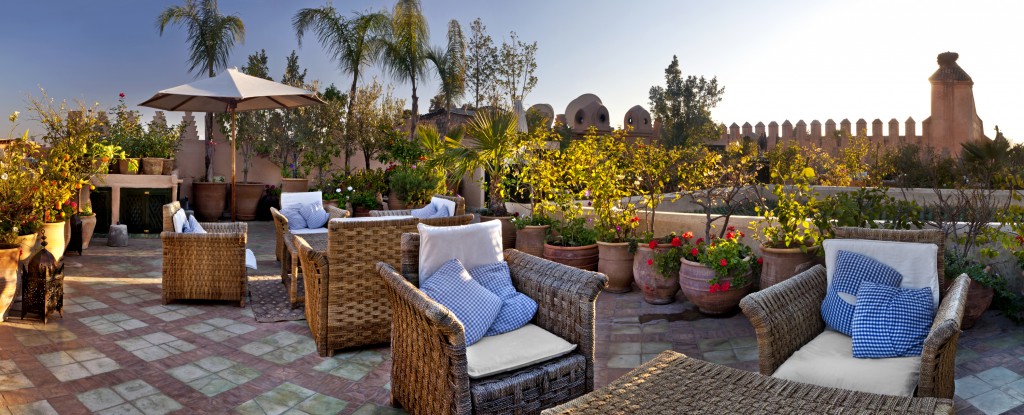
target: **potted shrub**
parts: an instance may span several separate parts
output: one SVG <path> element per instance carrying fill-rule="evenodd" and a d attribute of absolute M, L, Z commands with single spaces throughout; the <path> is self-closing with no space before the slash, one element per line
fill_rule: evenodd
<path fill-rule="evenodd" d="M 416 164 L 397 166 L 388 173 L 389 194 L 388 201 L 390 209 L 403 209 L 407 207 L 420 207 L 428 203 L 432 195 L 437 193 L 440 180 L 432 175 L 429 169 L 418 168 Z"/>
<path fill-rule="evenodd" d="M 368 217 L 370 210 L 376 210 L 381 208 L 382 206 L 378 198 L 378 194 L 367 190 L 353 190 L 349 196 L 348 201 L 352 208 L 353 213 L 352 217 Z"/>
<path fill-rule="evenodd" d="M 140 161 L 144 147 L 144 141 L 145 131 L 140 121 L 142 115 L 137 111 L 128 110 L 125 101 L 125 94 L 120 92 L 118 104 L 108 111 L 113 116 L 113 120 L 107 120 L 107 135 L 106 140 L 109 145 L 117 146 L 125 153 L 123 157 L 117 160 L 117 173 L 122 174 L 138 174 L 141 166 Z"/>
<path fill-rule="evenodd" d="M 816 215 L 818 202 L 817 195 L 810 187 L 810 180 L 815 177 L 814 169 L 808 167 L 797 173 L 772 171 L 772 177 L 777 180 L 771 191 L 777 199 L 776 207 L 768 207 L 765 198 L 755 210 L 764 217 L 750 225 L 757 230 L 754 237 L 761 243 L 762 263 L 760 286 L 763 289 L 792 277 L 803 264 L 813 261 L 820 244 L 820 231 L 811 223 Z"/>
<path fill-rule="evenodd" d="M 511 220 L 516 229 L 516 236 L 515 249 L 525 253 L 539 257 L 544 257 L 544 248 L 545 242 L 548 238 L 553 220 L 545 215 L 536 212 L 530 215 L 522 215 L 514 214 Z"/>
<path fill-rule="evenodd" d="M 173 172 L 174 164 L 174 159 L 181 146 L 181 137 L 186 126 L 182 123 L 175 125 L 168 125 L 164 116 L 157 116 L 147 124 L 147 129 L 143 140 L 146 144 L 148 149 L 143 160 L 143 171 L 147 174 L 169 175 Z M 158 163 L 152 160 L 158 160 Z"/>
<path fill-rule="evenodd" d="M 646 302 L 654 304 L 665 304 L 673 302 L 678 289 L 678 273 L 663 276 L 652 266 L 655 253 L 667 250 L 676 234 L 659 237 L 655 237 L 656 216 L 659 206 L 667 199 L 674 201 L 680 197 L 679 193 L 666 194 L 670 184 L 681 179 L 679 167 L 684 155 L 682 150 L 667 148 L 657 141 L 650 144 L 639 142 L 627 147 L 629 164 L 633 169 L 636 179 L 633 183 L 631 194 L 639 197 L 639 208 L 637 216 L 640 220 L 636 241 L 630 244 L 634 255 L 632 269 L 634 278 L 643 293 Z"/>
<path fill-rule="evenodd" d="M 673 247 L 679 247 L 682 243 L 682 238 L 693 238 L 692 232 L 685 234 L 681 237 L 672 233 L 663 237 L 657 238 L 652 238 L 644 244 L 638 245 L 635 249 L 633 268 L 634 277 L 643 294 L 644 301 L 651 304 L 660 305 L 672 303 L 680 288 L 679 279 L 679 252 L 669 250 Z M 657 258 L 663 258 L 661 264 L 655 262 Z M 670 255 L 676 259 L 667 259 Z"/>
<path fill-rule="evenodd" d="M 30 253 L 35 242 L 33 233 L 30 238 L 20 237 L 22 233 L 35 227 L 34 208 L 33 201 L 35 192 L 38 188 L 37 171 L 33 169 L 27 157 L 38 152 L 38 145 L 29 141 L 27 130 L 24 135 L 8 143 L 4 150 L 0 152 L 0 218 L 5 218 L 0 223 L 0 313 L 5 321 L 7 312 L 15 297 L 17 289 L 19 261 Z M 17 112 L 8 117 L 13 122 L 17 120 Z M 27 247 L 21 245 L 27 243 Z"/>
<path fill-rule="evenodd" d="M 754 266 L 758 261 L 753 254 L 751 248 L 742 243 L 743 233 L 730 226 L 724 237 L 712 237 L 709 243 L 704 243 L 703 239 L 698 239 L 691 245 L 692 232 L 683 233 L 682 241 L 674 239 L 671 248 L 654 256 L 654 266 L 663 274 L 671 273 L 675 267 L 678 273 L 680 287 L 688 299 L 697 306 L 698 310 L 706 314 L 723 314 L 735 309 L 743 297 L 750 292 L 753 280 L 752 275 Z"/>
<path fill-rule="evenodd" d="M 596 271 L 598 263 L 599 251 L 596 241 L 596 232 L 592 229 L 587 227 L 587 221 L 583 216 L 564 218 L 553 225 L 554 231 L 544 246 L 543 257 L 549 260 L 585 270 Z"/>

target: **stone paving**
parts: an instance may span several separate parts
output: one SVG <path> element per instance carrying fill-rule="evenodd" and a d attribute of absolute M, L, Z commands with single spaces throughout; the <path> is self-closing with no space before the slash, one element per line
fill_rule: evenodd
<path fill-rule="evenodd" d="M 8 321 L 0 324 L 0 414 L 225 414 L 381 414 L 404 413 L 389 406 L 391 357 L 387 346 L 338 352 L 333 358 L 319 358 L 305 322 L 257 323 L 253 318 L 251 309 L 225 303 L 198 301 L 162 305 L 160 293 L 160 239 L 132 238 L 128 248 L 106 248 L 104 239 L 95 239 L 83 257 L 66 257 L 64 318 L 54 317 L 44 326 L 34 314 L 21 321 L 19 312 L 12 312 Z M 751 371 L 757 370 L 757 346 L 753 329 L 742 313 L 716 319 L 702 316 L 680 295 L 674 304 L 657 306 L 644 303 L 637 291 L 625 294 L 600 294 L 598 302 L 596 384 L 601 387 L 664 350 L 676 350 L 690 356 Z M 973 329 L 961 335 L 957 357 L 957 411 L 966 414 L 1024 413 L 1024 330 L 994 312 L 988 312 Z M 272 224 L 251 221 L 248 240 L 259 261 L 259 275 L 274 275 L 280 268 L 274 257 Z"/>

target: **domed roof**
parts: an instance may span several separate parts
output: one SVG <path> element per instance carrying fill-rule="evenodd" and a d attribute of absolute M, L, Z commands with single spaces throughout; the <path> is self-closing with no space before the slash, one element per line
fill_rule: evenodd
<path fill-rule="evenodd" d="M 972 82 L 971 78 L 956 62 L 958 58 L 958 53 L 952 52 L 946 52 L 938 55 L 937 60 L 939 68 L 928 80 L 932 82 Z"/>

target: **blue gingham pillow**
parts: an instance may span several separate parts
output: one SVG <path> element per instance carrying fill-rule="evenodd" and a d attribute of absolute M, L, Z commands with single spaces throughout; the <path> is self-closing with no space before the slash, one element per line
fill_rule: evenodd
<path fill-rule="evenodd" d="M 412 209 L 410 214 L 415 217 L 421 219 L 425 219 L 433 217 L 437 211 L 437 207 L 432 204 L 428 204 L 422 208 L 416 209 Z"/>
<path fill-rule="evenodd" d="M 183 229 L 183 233 L 205 234 L 207 233 L 197 220 L 194 215 L 189 217 L 185 224 L 186 225 Z"/>
<path fill-rule="evenodd" d="M 294 207 L 290 207 L 281 211 L 281 213 L 288 221 L 289 230 L 307 229 L 307 225 L 305 220 L 301 213 L 299 208 Z"/>
<path fill-rule="evenodd" d="M 862 282 L 867 281 L 892 287 L 898 287 L 902 281 L 903 277 L 898 271 L 870 257 L 852 252 L 840 250 L 837 254 L 835 265 L 836 269 L 831 284 L 828 288 L 821 309 L 822 317 L 827 327 L 852 337 L 851 325 L 856 305 L 856 297 Z"/>
<path fill-rule="evenodd" d="M 323 208 L 322 202 L 312 202 L 312 203 L 301 206 L 299 210 L 306 224 L 306 227 L 312 229 L 321 228 L 326 224 L 330 217 L 328 213 Z"/>
<path fill-rule="evenodd" d="M 432 275 L 422 283 L 421 289 L 427 296 L 448 308 L 464 326 L 466 341 L 466 346 L 472 345 L 482 338 L 495 320 L 503 304 L 503 300 L 473 279 L 458 259 L 452 259 L 445 263 Z"/>
<path fill-rule="evenodd" d="M 430 217 L 433 218 L 439 218 L 448 217 L 452 216 L 449 211 L 447 206 L 437 206 L 436 208 L 436 212 Z"/>
<path fill-rule="evenodd" d="M 883 358 L 919 356 L 933 320 L 932 294 L 930 288 L 909 289 L 890 287 L 866 281 L 861 285 L 857 295 L 857 303 L 852 323 L 852 346 L 853 356 L 857 358 Z"/>
<path fill-rule="evenodd" d="M 531 321 L 537 309 L 537 303 L 529 297 L 517 291 L 512 284 L 509 269 L 506 262 L 501 262 L 480 266 L 469 271 L 470 275 L 483 286 L 503 300 L 503 304 L 497 317 L 485 335 L 490 336 L 506 333 L 520 328 Z"/>

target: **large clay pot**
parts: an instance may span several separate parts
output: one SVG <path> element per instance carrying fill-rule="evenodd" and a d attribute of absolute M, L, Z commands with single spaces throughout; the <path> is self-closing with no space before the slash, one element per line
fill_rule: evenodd
<path fill-rule="evenodd" d="M 361 206 L 354 206 L 352 216 L 355 217 L 370 217 L 370 211 L 371 209 Z"/>
<path fill-rule="evenodd" d="M 250 221 L 256 219 L 257 206 L 266 186 L 261 183 L 236 183 L 235 187 L 236 197 L 236 219 L 242 221 Z"/>
<path fill-rule="evenodd" d="M 525 253 L 539 257 L 543 257 L 544 253 L 544 248 L 545 242 L 550 225 L 529 225 L 517 230 L 516 235 L 515 249 Z"/>
<path fill-rule="evenodd" d="M 139 159 L 120 159 L 118 162 L 118 170 L 119 174 L 138 174 L 141 164 Z M 134 168 L 130 166 L 132 160 L 133 160 L 135 164 Z"/>
<path fill-rule="evenodd" d="M 766 247 L 762 245 L 761 249 L 763 261 L 760 279 L 760 289 L 764 289 L 783 281 L 797 274 L 797 269 L 802 265 L 814 261 L 819 246 L 806 247 L 806 252 L 802 252 L 800 248 L 774 248 Z"/>
<path fill-rule="evenodd" d="M 64 243 L 65 249 L 70 242 L 71 236 L 71 220 L 65 220 L 64 223 Z"/>
<path fill-rule="evenodd" d="M 142 164 L 141 162 L 142 170 L 142 174 L 149 175 L 163 175 L 163 159 L 159 158 L 151 158 L 147 157 L 142 159 Z"/>
<path fill-rule="evenodd" d="M 670 244 L 660 244 L 657 248 L 653 249 L 646 245 L 637 246 L 637 251 L 634 255 L 633 268 L 633 275 L 644 296 L 644 300 L 648 303 L 658 305 L 671 303 L 675 301 L 675 296 L 679 289 L 679 275 L 661 276 L 654 266 L 648 263 L 652 261 L 656 252 L 663 252 L 669 248 Z"/>
<path fill-rule="evenodd" d="M 407 205 L 405 201 L 401 200 L 394 191 L 390 191 L 388 195 L 388 208 L 391 210 L 402 210 L 407 209 Z"/>
<path fill-rule="evenodd" d="M 224 207 L 228 188 L 227 183 L 198 182 L 193 182 L 193 196 L 195 207 L 195 213 L 201 221 L 212 222 L 219 220 L 224 211 Z"/>
<path fill-rule="evenodd" d="M 306 192 L 309 190 L 308 179 L 306 178 L 282 178 L 282 192 Z"/>
<path fill-rule="evenodd" d="M 511 249 L 516 247 L 516 236 L 517 230 L 515 226 L 511 221 L 512 216 L 504 216 L 498 217 L 481 215 L 480 220 L 482 222 L 494 220 L 498 220 L 501 221 L 501 229 L 502 233 L 503 249 Z M 595 263 L 595 270 L 596 268 L 596 261 Z"/>
<path fill-rule="evenodd" d="M 39 251 L 41 248 L 39 241 L 38 234 L 32 234 L 28 235 L 22 235 L 17 237 L 17 241 L 20 246 L 21 255 L 19 259 L 24 260 L 28 259 L 33 254 Z"/>
<path fill-rule="evenodd" d="M 591 271 L 597 271 L 599 253 L 597 244 L 575 247 L 567 247 L 545 244 L 543 254 L 546 259 L 559 263 L 581 269 Z"/>
<path fill-rule="evenodd" d="M 994 292 L 993 288 L 984 286 L 978 282 L 971 280 L 969 287 L 963 320 L 961 325 L 963 329 L 969 329 L 973 327 L 977 321 L 990 306 L 993 298 Z"/>
<path fill-rule="evenodd" d="M 66 221 L 59 222 L 43 223 L 43 229 L 47 243 L 44 248 L 50 252 L 58 262 L 62 258 L 67 243 L 60 243 L 65 240 L 65 231 Z"/>
<path fill-rule="evenodd" d="M 17 245 L 0 245 L 0 320 L 6 321 L 10 307 L 14 300 L 16 295 L 18 282 L 18 269 L 21 247 Z"/>
<path fill-rule="evenodd" d="M 604 290 L 613 293 L 625 293 L 631 290 L 633 279 L 634 254 L 630 252 L 629 243 L 611 243 L 598 241 L 599 254 L 598 271 L 605 274 L 608 278 L 608 284 Z"/>
<path fill-rule="evenodd" d="M 163 163 L 162 175 L 170 175 L 173 173 L 174 165 L 174 159 L 168 158 L 163 158 L 165 159 L 161 159 Z"/>
<path fill-rule="evenodd" d="M 336 200 L 322 200 L 322 205 L 325 210 L 330 206 L 331 207 L 335 207 L 335 208 L 339 207 L 339 202 Z"/>
<path fill-rule="evenodd" d="M 734 278 L 721 278 L 720 283 L 730 282 L 730 287 L 729 291 L 721 291 L 711 292 L 708 281 L 715 277 L 715 271 L 702 264 L 689 261 L 683 258 L 680 265 L 679 280 L 680 287 L 690 302 L 697 306 L 700 312 L 713 315 L 728 313 L 737 307 L 741 299 L 749 293 L 752 285 L 752 280 L 750 272 L 745 276 L 746 282 L 743 286 L 737 287 L 732 284 Z"/>
<path fill-rule="evenodd" d="M 91 239 L 94 233 L 97 222 L 97 219 L 95 214 L 91 215 L 85 216 L 80 216 L 82 223 L 82 249 L 88 249 Z"/>

